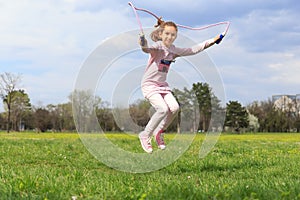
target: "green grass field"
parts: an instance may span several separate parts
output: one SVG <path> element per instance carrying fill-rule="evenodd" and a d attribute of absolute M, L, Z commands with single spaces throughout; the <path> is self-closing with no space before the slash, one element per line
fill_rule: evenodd
<path fill-rule="evenodd" d="M 29 133 L 0 133 L 0 199 L 41 199 L 58 200 L 69 199 L 118 199 L 269 199 L 300 199 L 300 134 L 257 134 L 235 135 L 221 135 L 214 149 L 204 159 L 200 159 L 198 155 L 200 146 L 205 136 L 198 134 L 189 149 L 173 164 L 154 172 L 137 174 L 121 172 L 108 167 L 96 159 L 88 152 L 77 134 Z M 124 147 L 136 152 L 142 152 L 139 142 L 136 138 L 120 134 L 107 135 L 116 143 L 121 143 Z M 175 135 L 166 135 L 166 141 L 170 140 Z"/>

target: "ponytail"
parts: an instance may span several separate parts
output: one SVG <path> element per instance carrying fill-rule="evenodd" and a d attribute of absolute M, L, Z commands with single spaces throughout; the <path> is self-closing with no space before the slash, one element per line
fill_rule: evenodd
<path fill-rule="evenodd" d="M 163 30 L 162 25 L 162 24 L 166 23 L 162 20 L 161 16 L 157 21 L 157 24 L 153 27 L 157 28 L 150 34 L 152 35 L 150 35 L 152 40 L 155 42 L 160 41 L 158 40 L 162 40 L 161 39 L 159 35 L 162 30 Z"/>
<path fill-rule="evenodd" d="M 165 23 L 162 19 L 162 17 L 161 17 L 157 20 L 157 24 L 153 27 L 157 27 L 155 28 L 159 27 L 164 23 Z"/>

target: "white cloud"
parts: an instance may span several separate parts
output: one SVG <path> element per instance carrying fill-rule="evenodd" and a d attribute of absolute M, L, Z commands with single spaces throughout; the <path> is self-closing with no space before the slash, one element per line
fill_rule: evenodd
<path fill-rule="evenodd" d="M 269 63 L 268 68 L 274 72 L 274 76 L 272 78 L 271 76 L 271 81 L 275 84 L 277 83 L 282 84 L 288 86 L 294 86 L 293 88 L 298 89 L 300 84 L 299 73 L 300 75 L 300 67 L 299 69 L 300 64 L 300 60 L 296 58 L 293 55 L 289 54 L 285 54 L 281 55 L 277 55 L 280 56 L 281 61 L 276 63 Z"/>
<path fill-rule="evenodd" d="M 252 51 L 261 51 L 282 52 L 291 50 L 295 45 L 300 44 L 300 26 L 296 25 L 293 20 L 300 16 L 299 14 L 290 10 L 277 10 L 273 11 L 265 10 L 254 10 L 243 18 L 233 20 L 235 24 L 233 26 L 239 34 L 238 38 L 241 45 L 247 48 Z"/>

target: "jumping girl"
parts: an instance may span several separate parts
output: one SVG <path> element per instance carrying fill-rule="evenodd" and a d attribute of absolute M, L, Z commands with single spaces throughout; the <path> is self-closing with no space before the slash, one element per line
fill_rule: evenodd
<path fill-rule="evenodd" d="M 141 145 L 145 152 L 150 153 L 153 151 L 151 143 L 152 136 L 153 136 L 159 148 L 163 150 L 166 146 L 163 134 L 176 115 L 179 109 L 179 105 L 174 96 L 172 95 L 170 87 L 166 81 L 168 72 L 171 64 L 177 57 L 187 56 L 196 54 L 210 47 L 216 43 L 218 43 L 222 40 L 223 36 L 222 34 L 189 48 L 179 48 L 174 46 L 173 43 L 176 39 L 178 30 L 176 24 L 170 21 L 166 22 L 159 19 L 155 29 L 151 34 L 151 38 L 155 43 L 149 47 L 146 39 L 142 35 L 139 41 L 142 51 L 149 54 L 149 58 L 147 66 L 141 82 L 141 86 L 144 97 L 148 100 L 155 109 L 155 111 L 145 128 L 139 135 Z"/>

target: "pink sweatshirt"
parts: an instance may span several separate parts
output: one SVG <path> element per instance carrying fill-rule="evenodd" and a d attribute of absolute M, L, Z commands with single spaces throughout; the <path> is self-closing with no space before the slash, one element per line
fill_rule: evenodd
<path fill-rule="evenodd" d="M 163 45 L 162 41 L 155 42 L 152 46 L 147 48 L 147 52 L 150 54 L 148 62 L 141 84 L 143 95 L 147 98 L 156 93 L 166 94 L 172 92 L 166 80 L 170 65 L 168 64 L 163 64 L 161 60 L 169 61 L 173 61 L 177 57 L 193 55 L 198 53 L 202 51 L 207 47 L 214 43 L 214 39 L 210 39 L 203 42 L 192 47 L 188 48 L 178 48 L 173 45 L 169 48 Z"/>

